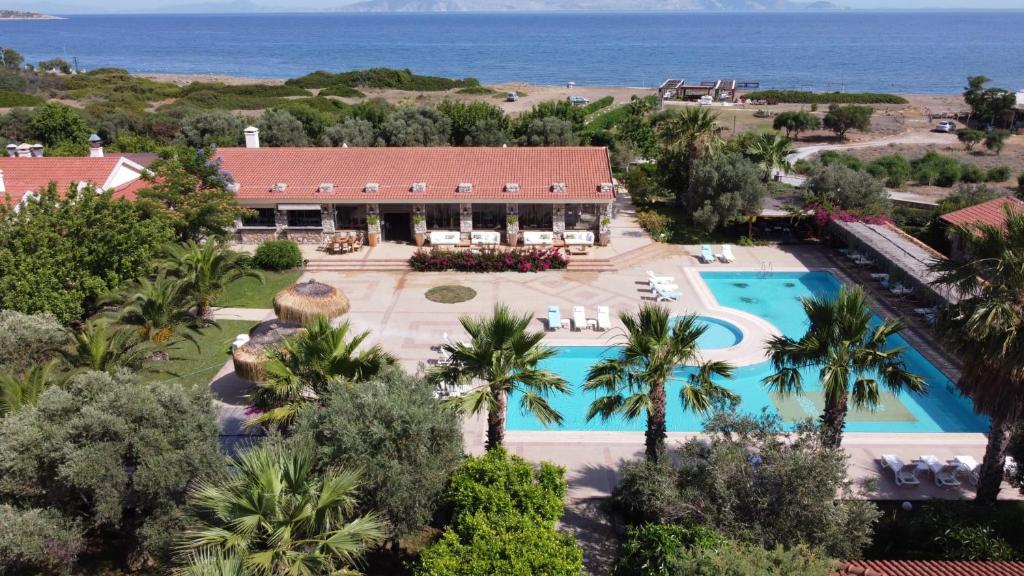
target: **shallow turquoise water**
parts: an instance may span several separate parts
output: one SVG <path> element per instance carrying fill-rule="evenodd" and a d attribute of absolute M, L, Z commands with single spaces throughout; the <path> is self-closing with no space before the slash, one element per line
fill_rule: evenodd
<path fill-rule="evenodd" d="M 953 382 L 901 338 L 896 336 L 891 344 L 906 347 L 905 362 L 911 371 L 923 377 L 930 384 L 926 395 L 903 393 L 897 396 L 898 402 L 885 404 L 873 415 L 860 417 L 852 413 L 846 429 L 851 432 L 980 432 L 987 429 L 987 420 L 973 413 L 968 400 L 958 395 Z M 799 301 L 801 296 L 834 294 L 841 284 L 828 272 L 816 271 L 803 273 L 774 273 L 763 279 L 759 273 L 731 272 L 706 272 L 702 276 L 721 306 L 734 308 L 757 315 L 772 323 L 789 337 L 800 337 L 806 329 L 806 319 Z M 558 355 L 547 362 L 544 367 L 558 373 L 574 387 L 577 393 L 553 395 L 549 400 L 564 418 L 563 426 L 551 429 L 570 430 L 640 431 L 646 426 L 644 420 L 625 421 L 618 417 L 604 422 L 599 419 L 587 422 L 585 417 L 588 406 L 597 395 L 580 391 L 588 369 L 599 359 L 616 353 L 615 347 L 560 347 Z M 733 379 L 724 379 L 720 382 L 741 396 L 739 411 L 748 413 L 777 412 L 775 403 L 760 381 L 771 372 L 768 362 L 738 368 Z M 700 431 L 701 417 L 682 411 L 678 396 L 680 385 L 679 381 L 669 384 L 668 431 Z M 507 425 L 509 430 L 544 430 L 543 426 L 532 416 L 521 413 L 518 394 L 510 398 Z M 820 411 L 807 399 L 792 399 L 804 417 L 817 417 Z M 811 394 L 820 390 L 815 369 L 804 372 L 805 389 Z M 681 378 L 687 373 L 684 368 L 678 373 Z M 713 324 L 726 331 L 724 326 Z"/>
<path fill-rule="evenodd" d="M 717 349 L 728 348 L 737 344 L 742 340 L 742 333 L 740 329 L 727 321 L 717 318 L 702 316 L 698 316 L 698 320 L 706 327 L 705 331 L 698 340 L 698 345 L 703 349 Z"/>

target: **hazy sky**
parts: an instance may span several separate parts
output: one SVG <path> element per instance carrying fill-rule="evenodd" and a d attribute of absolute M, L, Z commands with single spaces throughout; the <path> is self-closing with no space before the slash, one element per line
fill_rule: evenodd
<path fill-rule="evenodd" d="M 282 11 L 332 9 L 358 0 L 107 0 L 100 2 L 93 0 L 0 0 L 0 8 L 31 10 L 60 13 L 134 12 L 164 11 L 170 9 L 176 11 L 189 6 L 195 6 L 207 9 L 217 5 L 235 5 L 241 8 L 251 5 Z M 838 5 L 859 9 L 915 9 L 932 8 L 961 9 L 1024 9 L 1024 0 L 833 0 Z M 463 0 L 468 4 L 473 0 Z"/>

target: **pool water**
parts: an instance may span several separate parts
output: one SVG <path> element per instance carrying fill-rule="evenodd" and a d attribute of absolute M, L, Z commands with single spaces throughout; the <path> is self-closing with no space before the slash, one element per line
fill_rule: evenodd
<path fill-rule="evenodd" d="M 698 339 L 698 346 L 702 349 L 708 350 L 728 348 L 737 345 L 742 339 L 743 335 L 741 330 L 734 325 L 724 320 L 717 318 L 705 316 L 698 316 L 696 321 L 705 326 L 705 331 Z"/>
<path fill-rule="evenodd" d="M 898 335 L 892 339 L 892 345 L 905 347 L 904 360 L 909 370 L 923 377 L 930 387 L 925 395 L 883 393 L 881 406 L 875 411 L 850 410 L 846 430 L 850 432 L 924 433 L 929 432 L 982 432 L 988 429 L 986 419 L 973 413 L 970 402 L 957 393 L 954 383 Z M 800 301 L 801 296 L 834 295 L 840 287 L 839 281 L 829 272 L 813 271 L 801 273 L 773 273 L 765 277 L 759 272 L 707 272 L 700 274 L 721 306 L 738 309 L 764 318 L 789 337 L 800 338 L 808 325 Z M 582 392 L 587 369 L 602 358 L 617 355 L 616 347 L 559 347 L 557 355 L 545 362 L 544 367 L 556 372 L 569 382 L 576 393 L 551 395 L 548 402 L 564 416 L 563 425 L 549 429 L 565 430 L 644 431 L 645 418 L 627 421 L 618 417 L 603 421 L 599 417 L 587 423 L 586 413 L 590 403 L 600 394 Z M 733 379 L 720 379 L 721 383 L 740 396 L 739 412 L 758 414 L 764 409 L 779 414 L 788 422 L 820 416 L 823 400 L 815 369 L 803 371 L 805 395 L 781 398 L 769 393 L 761 381 L 772 371 L 768 362 L 736 368 Z M 701 431 L 701 417 L 682 410 L 678 395 L 681 384 L 678 380 L 668 385 L 667 425 L 669 431 Z M 707 318 L 709 336 L 700 343 L 706 348 L 727 347 L 736 343 L 741 335 L 732 325 L 714 318 Z M 522 413 L 519 396 L 514 394 L 509 403 L 507 426 L 510 430 L 546 430 L 534 416 Z M 681 368 L 677 375 L 684 379 L 690 368 Z"/>

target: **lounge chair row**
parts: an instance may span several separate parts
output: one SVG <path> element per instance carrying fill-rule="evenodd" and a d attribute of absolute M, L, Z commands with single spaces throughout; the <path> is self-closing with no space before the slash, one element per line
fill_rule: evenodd
<path fill-rule="evenodd" d="M 701 253 L 698 259 L 703 263 L 712 263 L 719 260 L 725 263 L 732 263 L 735 259 L 730 244 L 723 244 L 721 247 L 721 252 L 718 254 L 714 254 L 710 244 L 703 244 L 701 247 Z"/>
<path fill-rule="evenodd" d="M 979 464 L 973 457 L 965 455 L 956 456 L 952 459 L 943 461 L 934 455 L 924 455 L 907 463 L 895 454 L 883 454 L 879 460 L 880 467 L 884 470 L 889 470 L 893 473 L 895 483 L 899 486 L 921 484 L 917 474 L 930 472 L 936 485 L 940 487 L 954 487 L 962 485 L 958 476 L 964 473 L 971 484 L 977 485 Z"/>
<path fill-rule="evenodd" d="M 566 328 L 571 328 L 576 331 L 581 331 L 585 329 L 592 329 L 604 331 L 610 329 L 610 310 L 608 306 L 597 306 L 597 317 L 594 319 L 587 319 L 585 307 L 578 305 L 573 307 L 573 315 L 571 325 L 569 319 L 562 319 L 559 306 L 553 305 L 548 307 L 548 315 L 547 319 L 548 329 L 554 331 Z"/>
<path fill-rule="evenodd" d="M 428 239 L 432 246 L 457 246 L 461 244 L 462 238 L 460 231 L 446 231 L 437 230 L 429 232 Z M 550 246 L 555 244 L 555 236 L 553 232 L 545 231 L 523 231 L 521 234 L 524 246 Z M 478 230 L 470 232 L 470 244 L 474 246 L 495 246 L 501 244 L 501 234 L 497 231 Z M 591 231 L 565 231 L 563 235 L 563 241 L 568 246 L 578 246 L 582 247 L 591 246 L 595 243 L 595 234 Z"/>
<path fill-rule="evenodd" d="M 658 275 L 651 271 L 647 271 L 649 285 L 651 292 L 655 295 L 656 301 L 677 301 L 682 297 L 682 293 L 674 277 Z"/>

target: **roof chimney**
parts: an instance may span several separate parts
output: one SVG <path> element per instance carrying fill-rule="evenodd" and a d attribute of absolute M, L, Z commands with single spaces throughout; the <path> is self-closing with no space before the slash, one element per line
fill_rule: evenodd
<path fill-rule="evenodd" d="M 6 147 L 7 156 L 12 158 L 17 157 L 18 153 L 16 144 L 10 143 Z"/>
<path fill-rule="evenodd" d="M 3 174 L 3 170 L 0 170 L 0 193 L 5 193 L 6 191 Z"/>
<path fill-rule="evenodd" d="M 22 158 L 31 157 L 31 148 L 26 142 L 21 144 L 16 147 L 17 157 Z"/>
<path fill-rule="evenodd" d="M 260 148 L 259 135 L 259 129 L 253 126 L 250 126 L 244 129 L 245 145 L 246 148 Z"/>
<path fill-rule="evenodd" d="M 96 134 L 92 134 L 89 139 L 90 152 L 89 156 L 93 158 L 100 158 L 104 157 L 103 140 Z"/>
<path fill-rule="evenodd" d="M 34 158 L 43 157 L 44 153 L 44 149 L 42 144 L 37 143 L 30 146 L 30 155 Z"/>

